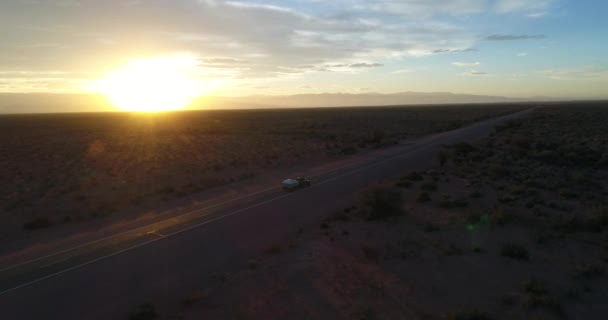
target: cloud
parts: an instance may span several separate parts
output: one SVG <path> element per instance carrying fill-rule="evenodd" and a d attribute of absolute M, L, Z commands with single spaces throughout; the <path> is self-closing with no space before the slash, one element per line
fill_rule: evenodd
<path fill-rule="evenodd" d="M 348 67 L 353 68 L 372 68 L 381 67 L 385 65 L 381 63 L 356 63 L 348 65 Z"/>
<path fill-rule="evenodd" d="M 420 57 L 434 54 L 471 52 L 480 39 L 469 16 L 487 13 L 519 13 L 526 15 L 548 11 L 549 1 L 540 0 L 544 5 L 536 5 L 531 1 L 477 0 L 341 0 L 329 1 L 307 0 L 280 1 L 276 0 L 234 1 L 210 0 L 122 0 L 104 1 L 82 0 L 21 0 L 0 2 L 0 28 L 3 32 L 3 40 L 0 44 L 0 70 L 14 68 L 22 70 L 80 72 L 92 73 L 115 68 L 124 63 L 126 59 L 178 53 L 190 53 L 200 58 L 200 74 L 212 78 L 249 79 L 258 78 L 277 79 L 323 72 L 337 72 L 354 73 L 383 66 L 406 57 Z M 494 40 L 515 40 L 496 35 Z"/>
<path fill-rule="evenodd" d="M 482 63 L 478 62 L 454 62 L 451 64 L 460 67 L 471 67 L 478 66 Z"/>
<path fill-rule="evenodd" d="M 492 41 L 503 41 L 522 40 L 544 39 L 547 38 L 546 35 L 508 35 L 494 34 L 496 35 L 491 35 L 484 38 L 485 40 Z"/>
<path fill-rule="evenodd" d="M 498 0 L 495 4 L 495 10 L 500 13 L 525 12 L 534 12 L 543 11 L 549 8 L 553 1 L 551 0 Z"/>
<path fill-rule="evenodd" d="M 415 71 L 408 69 L 400 69 L 402 70 L 397 70 L 390 73 L 394 74 L 405 74 L 412 73 Z"/>
<path fill-rule="evenodd" d="M 589 66 L 584 67 L 568 68 L 563 68 L 549 69 L 539 72 L 546 77 L 551 79 L 558 80 L 587 80 L 591 79 L 604 80 L 608 80 L 608 69 Z"/>
<path fill-rule="evenodd" d="M 472 48 L 468 48 L 466 49 L 439 49 L 433 50 L 432 54 L 433 53 L 435 54 L 446 53 L 453 53 L 470 52 L 474 52 L 478 51 L 478 49 Z"/>
<path fill-rule="evenodd" d="M 518 53 L 517 56 L 520 57 L 524 57 L 528 56 L 528 53 L 524 52 L 520 52 L 522 53 Z"/>
<path fill-rule="evenodd" d="M 290 2 L 276 6 L 270 1 L 249 2 L 205 0 L 164 0 L 69 1 L 70 10 L 66 10 L 65 1 L 31 1 L 26 5 L 37 9 L 23 9 L 24 4 L 17 2 L 0 2 L 0 27 L 10 35 L 1 45 L 0 61 L 45 69 L 56 68 L 59 62 L 69 61 L 62 68 L 107 68 L 121 63 L 120 55 L 127 57 L 147 56 L 163 52 L 190 52 L 201 56 L 201 67 L 220 69 L 225 67 L 243 78 L 258 77 L 279 77 L 287 73 L 323 72 L 323 66 L 329 62 L 348 64 L 354 69 L 381 67 L 381 62 L 357 62 L 357 60 L 383 60 L 409 56 L 430 54 L 437 50 L 464 51 L 476 41 L 474 34 L 455 23 L 417 17 L 411 12 L 420 12 L 434 17 L 462 7 L 458 14 L 479 11 L 473 8 L 483 1 L 475 0 L 440 1 L 403 1 L 397 5 L 389 1 L 351 1 L 352 6 L 335 3 L 311 2 L 308 12 Z M 43 43 L 72 46 L 67 50 L 22 50 L 24 46 Z M 14 21 L 30 21 L 31 25 L 24 27 Z M 411 18 L 405 20 L 392 17 L 406 15 Z M 3 58 L 15 59 L 21 55 L 22 63 Z M 447 8 L 437 9 L 437 4 L 444 4 Z M 311 65 L 311 68 L 296 68 L 301 65 Z"/>
<path fill-rule="evenodd" d="M 463 73 L 460 75 L 467 76 L 483 76 L 488 75 L 488 73 L 474 70 L 470 70 L 468 71 Z"/>
<path fill-rule="evenodd" d="M 527 17 L 532 18 L 541 18 L 546 16 L 547 14 L 548 16 L 548 12 L 544 11 L 540 12 L 536 12 L 528 14 Z"/>

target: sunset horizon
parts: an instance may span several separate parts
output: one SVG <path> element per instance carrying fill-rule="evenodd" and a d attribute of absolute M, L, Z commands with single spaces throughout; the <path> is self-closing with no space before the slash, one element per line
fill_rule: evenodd
<path fill-rule="evenodd" d="M 6 38 L 0 58 L 0 93 L 105 94 L 120 109 L 136 109 L 148 99 L 156 101 L 173 100 L 166 108 L 158 106 L 139 107 L 151 109 L 175 109 L 200 96 L 238 97 L 249 96 L 283 96 L 330 93 L 357 93 L 438 92 L 531 99 L 538 98 L 573 100 L 607 99 L 608 67 L 602 33 L 608 26 L 597 14 L 608 8 L 600 0 L 586 3 L 558 0 L 529 1 L 521 0 L 405 1 L 339 1 L 332 3 L 313 1 L 245 1 L 180 0 L 169 3 L 161 0 L 100 2 L 71 0 L 67 1 L 13 1 L 0 4 L 0 26 L 11 35 Z M 164 93 L 160 99 L 144 94 L 134 97 L 137 91 Z M 122 74 L 121 94 L 118 93 L 116 74 Z M 132 66 L 148 63 L 138 71 Z M 114 76 L 114 90 L 107 81 Z M 126 83 L 140 87 L 131 89 Z"/>

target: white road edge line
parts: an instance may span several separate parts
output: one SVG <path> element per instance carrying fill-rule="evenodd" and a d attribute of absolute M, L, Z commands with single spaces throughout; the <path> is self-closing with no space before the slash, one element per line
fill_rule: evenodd
<path fill-rule="evenodd" d="M 278 187 L 273 187 L 252 193 L 236 198 L 227 200 L 202 208 L 201 208 L 188 212 L 163 220 L 155 222 L 133 229 L 109 236 L 85 243 L 77 246 L 62 250 L 20 263 L 0 269 L 0 272 L 2 272 L 22 266 L 44 259 L 72 251 L 107 240 L 148 228 L 152 225 L 183 217 L 219 206 L 232 202 L 240 200 L 273 190 L 274 189 L 278 189 Z"/>
<path fill-rule="evenodd" d="M 32 281 L 28 282 L 7 290 L 0 292 L 0 296 L 16 290 L 42 281 L 68 272 L 88 265 L 114 256 L 138 248 L 182 233 L 202 226 L 214 222 L 237 214 L 250 209 L 293 195 L 294 194 L 285 194 L 254 205 L 233 212 L 189 227 L 166 235 L 165 237 L 153 239 L 142 243 L 95 259 L 54 273 Z"/>

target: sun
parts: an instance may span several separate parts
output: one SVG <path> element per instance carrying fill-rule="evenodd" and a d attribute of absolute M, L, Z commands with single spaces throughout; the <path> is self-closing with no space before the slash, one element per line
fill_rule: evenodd
<path fill-rule="evenodd" d="M 115 106 L 125 111 L 140 112 L 160 112 L 184 109 L 197 97 L 201 95 L 202 83 L 192 74 L 198 64 L 197 58 L 186 56 L 139 59 L 132 60 L 121 68 L 111 72 L 99 83 L 98 88 L 108 99 Z"/>

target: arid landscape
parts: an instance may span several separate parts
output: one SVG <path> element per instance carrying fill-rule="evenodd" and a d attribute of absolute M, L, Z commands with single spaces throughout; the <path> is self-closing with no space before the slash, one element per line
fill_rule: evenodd
<path fill-rule="evenodd" d="M 607 128 L 608 110 L 604 103 L 542 107 L 535 109 L 532 114 L 496 127 L 495 134 L 477 143 L 445 145 L 429 170 L 409 173 L 370 187 L 360 195 L 359 201 L 328 216 L 314 227 L 301 229 L 291 240 L 268 247 L 264 254 L 251 257 L 239 271 L 209 275 L 210 279 L 197 290 L 184 293 L 181 305 L 174 306 L 176 319 L 224 318 L 243 319 L 310 319 L 315 318 L 370 319 L 600 319 L 607 312 L 608 280 L 606 269 L 608 262 L 608 242 Z"/>
<path fill-rule="evenodd" d="M 406 140 L 455 128 L 487 118 L 523 109 L 524 105 L 480 105 L 455 108 L 450 106 L 273 110 L 198 111 L 154 115 L 142 114 L 64 114 L 0 116 L 0 182 L 1 214 L 14 224 L 5 224 L 3 239 L 21 229 L 34 230 L 114 215 L 126 210 L 137 211 L 137 207 L 148 202 L 167 202 L 219 186 L 253 178 L 275 168 L 284 168 L 333 159 L 393 145 Z"/>
<path fill-rule="evenodd" d="M 0 320 L 196 320 L 200 319 L 277 320 L 603 320 L 608 318 L 608 59 L 606 51 L 608 1 L 594 0 L 145 0 L 13 0 L 0 3 Z"/>

